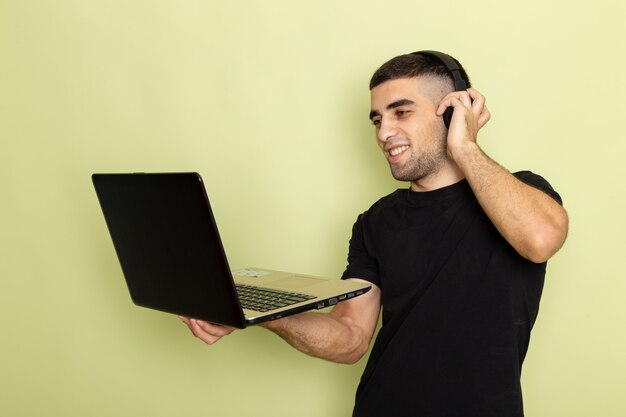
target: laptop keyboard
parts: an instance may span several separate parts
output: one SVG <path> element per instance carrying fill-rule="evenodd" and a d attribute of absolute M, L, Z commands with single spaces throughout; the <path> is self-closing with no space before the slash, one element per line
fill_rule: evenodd
<path fill-rule="evenodd" d="M 277 290 L 263 288 L 240 284 L 236 284 L 236 289 L 238 293 L 239 299 L 243 308 L 257 311 L 264 312 L 317 298 L 314 296 Z"/>

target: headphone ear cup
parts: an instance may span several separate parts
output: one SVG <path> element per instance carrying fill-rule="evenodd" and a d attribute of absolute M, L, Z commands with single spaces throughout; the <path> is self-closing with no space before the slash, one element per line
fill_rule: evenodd
<path fill-rule="evenodd" d="M 450 106 L 445 111 L 443 115 L 443 120 L 445 125 L 448 130 L 451 122 L 453 112 L 453 108 L 454 107 Z"/>

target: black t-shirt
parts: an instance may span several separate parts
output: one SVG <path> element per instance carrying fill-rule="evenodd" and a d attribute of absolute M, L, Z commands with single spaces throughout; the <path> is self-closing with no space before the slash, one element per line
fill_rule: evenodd
<path fill-rule="evenodd" d="M 362 278 L 381 287 L 383 311 L 382 323 L 356 394 L 354 416 L 396 417 L 400 416 L 447 417 L 523 417 L 520 377 L 522 363 L 527 350 L 531 329 L 537 315 L 544 279 L 546 263 L 536 264 L 524 259 L 504 240 L 480 207 L 467 182 L 463 181 L 431 192 L 415 192 L 403 188 L 381 199 L 357 219 L 350 242 L 348 265 L 343 278 Z M 517 178 L 544 191 L 561 203 L 560 197 L 544 179 L 528 171 L 515 173 Z"/>

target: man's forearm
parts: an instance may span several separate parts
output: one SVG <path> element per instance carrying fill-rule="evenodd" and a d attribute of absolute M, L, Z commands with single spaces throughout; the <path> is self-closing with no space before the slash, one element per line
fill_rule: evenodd
<path fill-rule="evenodd" d="M 371 335 L 367 335 L 362 329 L 352 323 L 349 318 L 335 315 L 331 313 L 303 313 L 274 321 L 268 322 L 261 325 L 277 334 L 295 348 L 308 355 L 335 362 L 349 364 L 357 362 L 367 351 Z"/>

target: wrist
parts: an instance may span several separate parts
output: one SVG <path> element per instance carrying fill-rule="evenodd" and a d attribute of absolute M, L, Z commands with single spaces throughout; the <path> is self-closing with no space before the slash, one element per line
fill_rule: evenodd
<path fill-rule="evenodd" d="M 273 332 L 275 332 L 280 329 L 284 321 L 289 318 L 285 317 L 283 318 L 277 319 L 264 322 L 259 324 L 258 326 L 264 328 Z"/>
<path fill-rule="evenodd" d="M 472 141 L 465 141 L 453 147 L 449 147 L 449 154 L 452 159 L 459 167 L 463 167 L 466 163 L 475 159 L 482 151 L 477 143 Z"/>

